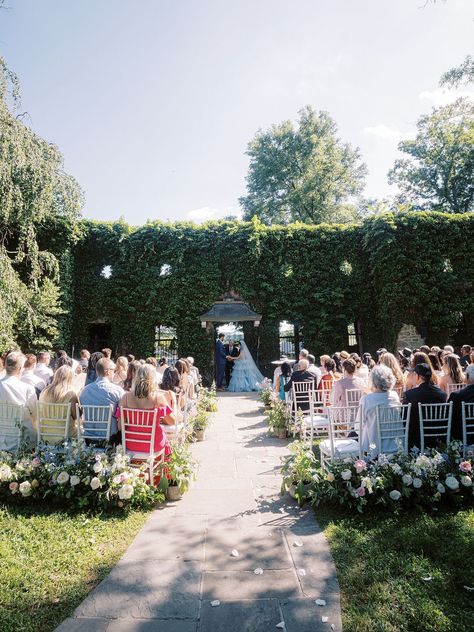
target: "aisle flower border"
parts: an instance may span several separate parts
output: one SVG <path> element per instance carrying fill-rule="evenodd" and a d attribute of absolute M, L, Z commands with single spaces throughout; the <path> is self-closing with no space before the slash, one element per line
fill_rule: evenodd
<path fill-rule="evenodd" d="M 364 511 L 369 508 L 398 511 L 403 508 L 416 507 L 426 511 L 436 511 L 442 506 L 460 507 L 474 504 L 474 455 L 469 453 L 465 459 L 462 455 L 462 445 L 458 442 L 451 442 L 445 451 L 432 450 L 425 454 L 414 451 L 407 455 L 400 452 L 394 455 L 380 454 L 376 460 L 349 458 L 330 464 L 326 470 L 322 469 L 319 461 L 310 446 L 301 442 L 294 442 L 291 447 L 292 455 L 286 459 L 283 470 L 286 475 L 283 481 L 283 490 L 288 490 L 292 484 L 298 490 L 297 499 L 300 503 L 308 502 L 315 506 L 322 504 L 338 505 L 350 510 Z M 301 462 L 305 455 L 308 468 L 297 476 L 292 464 Z"/>

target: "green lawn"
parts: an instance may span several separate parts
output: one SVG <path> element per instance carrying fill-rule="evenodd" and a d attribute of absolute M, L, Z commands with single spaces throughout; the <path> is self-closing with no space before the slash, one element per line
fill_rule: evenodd
<path fill-rule="evenodd" d="M 91 515 L 53 511 L 37 508 L 23 509 L 0 505 L 0 632 L 49 632 L 73 611 L 86 595 L 109 571 L 119 558 L 147 518 L 148 512 L 133 511 L 126 515 Z"/>
<path fill-rule="evenodd" d="M 382 514 L 367 516 L 343 516 L 320 507 L 316 511 L 316 515 L 329 540 L 337 569 L 341 592 L 344 632 L 455 632 L 474 629 L 474 593 L 464 589 L 464 585 L 474 587 L 474 511 L 466 510 L 456 514 L 432 517 L 425 514 L 396 516 Z"/>

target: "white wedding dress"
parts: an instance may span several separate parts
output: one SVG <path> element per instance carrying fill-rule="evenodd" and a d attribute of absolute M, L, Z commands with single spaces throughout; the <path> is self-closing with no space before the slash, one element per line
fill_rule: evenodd
<path fill-rule="evenodd" d="M 245 342 L 242 340 L 240 344 L 241 351 L 239 356 L 235 360 L 233 369 L 228 387 L 228 391 L 233 392 L 243 392 L 256 391 L 260 390 L 260 384 L 264 378 L 255 363 Z"/>

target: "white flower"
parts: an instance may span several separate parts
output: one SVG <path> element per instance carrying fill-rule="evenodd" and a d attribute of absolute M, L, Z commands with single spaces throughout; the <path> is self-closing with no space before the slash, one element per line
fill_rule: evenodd
<path fill-rule="evenodd" d="M 459 489 L 459 482 L 454 476 L 450 475 L 446 478 L 445 483 L 446 485 L 450 490 L 455 491 Z"/>
<path fill-rule="evenodd" d="M 426 468 L 430 466 L 430 459 L 428 456 L 424 455 L 419 455 L 421 456 L 418 456 L 415 462 L 416 466 L 423 468 Z"/>
<path fill-rule="evenodd" d="M 402 473 L 402 469 L 398 463 L 392 463 L 390 466 L 392 470 L 395 474 L 399 475 Z"/>
<path fill-rule="evenodd" d="M 9 481 L 11 477 L 12 472 L 10 467 L 5 464 L 0 467 L 0 481 Z"/>
<path fill-rule="evenodd" d="M 438 483 L 437 487 L 437 491 L 441 494 L 445 493 L 446 490 L 444 485 L 442 483 Z"/>
<path fill-rule="evenodd" d="M 31 485 L 29 481 L 23 481 L 19 486 L 19 490 L 21 494 L 25 497 L 30 495 L 31 493 Z"/>
<path fill-rule="evenodd" d="M 58 484 L 63 484 L 67 483 L 69 479 L 69 475 L 67 472 L 63 471 L 58 475 L 57 479 L 56 479 Z"/>
<path fill-rule="evenodd" d="M 413 487 L 416 489 L 418 489 L 422 487 L 423 481 L 419 478 L 414 478 L 413 481 Z"/>
<path fill-rule="evenodd" d="M 350 470 L 346 469 L 341 472 L 341 478 L 346 481 L 350 480 L 352 476 L 352 474 Z"/>
<path fill-rule="evenodd" d="M 103 468 L 102 469 L 102 464 L 100 461 L 96 461 L 93 466 L 93 470 L 95 473 L 99 473 L 101 472 Z"/>
<path fill-rule="evenodd" d="M 121 482 L 121 476 L 119 475 L 114 475 L 112 481 L 115 484 L 120 484 Z"/>
<path fill-rule="evenodd" d="M 469 476 L 465 475 L 467 476 L 462 476 L 460 480 L 461 480 L 461 484 L 466 487 L 468 487 L 472 486 L 472 480 Z"/>
<path fill-rule="evenodd" d="M 401 498 L 401 493 L 397 490 L 392 490 L 389 495 L 392 500 L 397 501 Z"/>
<path fill-rule="evenodd" d="M 95 477 L 93 477 L 90 482 L 90 487 L 91 485 L 92 490 L 97 490 L 100 486 L 101 488 L 101 482 L 99 478 Z"/>
<path fill-rule="evenodd" d="M 334 482 L 335 478 L 334 474 L 332 472 L 328 472 L 325 478 L 326 478 L 327 481 L 331 483 Z"/>
<path fill-rule="evenodd" d="M 74 475 L 70 477 L 70 485 L 73 487 L 79 484 L 80 482 L 80 477 Z"/>
<path fill-rule="evenodd" d="M 134 490 L 133 486 L 128 484 L 124 484 L 119 490 L 118 494 L 120 499 L 122 500 L 126 500 L 131 498 L 133 494 Z"/>
<path fill-rule="evenodd" d="M 413 478 L 408 474 L 406 474 L 402 476 L 402 480 L 403 484 L 409 486 L 413 483 Z M 415 479 L 418 480 L 420 479 Z"/>

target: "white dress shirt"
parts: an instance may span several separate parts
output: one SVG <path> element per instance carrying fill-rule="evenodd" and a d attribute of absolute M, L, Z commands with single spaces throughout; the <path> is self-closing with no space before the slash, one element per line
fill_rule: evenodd
<path fill-rule="evenodd" d="M 23 370 L 21 377 L 21 381 L 32 386 L 40 392 L 46 387 L 45 381 L 37 375 L 35 373 L 33 370 Z"/>
<path fill-rule="evenodd" d="M 34 373 L 45 382 L 47 386 L 50 380 L 53 375 L 53 371 L 50 367 L 43 363 L 37 363 Z"/>
<path fill-rule="evenodd" d="M 27 436 L 31 444 L 36 443 L 37 435 L 35 425 L 36 407 L 37 397 L 34 387 L 21 381 L 17 376 L 8 376 L 0 380 L 0 402 L 4 403 L 20 405 L 24 406 L 23 420 L 23 424 L 27 432 Z M 9 451 L 14 450 L 19 446 L 11 444 L 12 437 L 7 438 L 0 435 L 0 450 L 4 450 Z"/>

